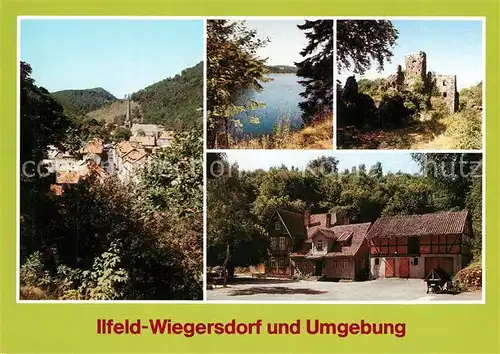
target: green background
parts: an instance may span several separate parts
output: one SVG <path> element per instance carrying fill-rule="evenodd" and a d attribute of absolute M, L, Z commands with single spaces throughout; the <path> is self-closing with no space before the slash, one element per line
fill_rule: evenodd
<path fill-rule="evenodd" d="M 2 158 L 1 181 L 1 292 L 0 353 L 66 353 L 70 352 L 95 353 L 124 352 L 128 353 L 189 352 L 245 353 L 312 352 L 332 353 L 401 352 L 500 353 L 499 331 L 499 242 L 498 203 L 499 199 L 498 178 L 499 161 L 498 84 L 499 30 L 498 23 L 499 7 L 497 1 L 480 2 L 438 1 L 323 1 L 315 0 L 293 1 L 180 1 L 176 2 L 128 1 L 2 1 L 1 10 L 1 139 L 0 154 Z M 158 15 L 213 16 L 225 15 L 356 16 L 485 16 L 487 20 L 487 71 L 486 90 L 487 94 L 486 217 L 486 305 L 481 305 L 309 305 L 235 305 L 202 303 L 190 304 L 16 304 L 15 282 L 16 278 L 16 120 L 16 27 L 18 15 Z M 171 318 L 177 321 L 226 321 L 234 318 L 240 321 L 291 321 L 310 318 L 336 322 L 360 321 L 407 322 L 407 335 L 402 339 L 391 336 L 352 336 L 345 338 L 333 336 L 309 336 L 305 334 L 294 336 L 196 336 L 191 338 L 145 334 L 138 336 L 99 336 L 95 334 L 97 318 L 129 319 Z"/>

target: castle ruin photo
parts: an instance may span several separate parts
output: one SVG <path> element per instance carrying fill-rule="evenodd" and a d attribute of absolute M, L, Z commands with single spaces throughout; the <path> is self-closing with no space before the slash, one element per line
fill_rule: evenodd
<path fill-rule="evenodd" d="M 405 56 L 405 70 L 403 73 L 401 65 L 398 65 L 396 74 L 388 76 L 388 86 L 394 88 L 399 91 L 406 90 L 413 90 L 417 81 L 421 82 L 425 91 L 430 93 L 434 88 L 441 95 L 451 113 L 456 112 L 458 105 L 458 97 L 456 79 L 456 75 L 441 75 L 431 71 L 427 72 L 427 57 L 425 52 L 421 51 L 419 53 L 411 54 Z"/>

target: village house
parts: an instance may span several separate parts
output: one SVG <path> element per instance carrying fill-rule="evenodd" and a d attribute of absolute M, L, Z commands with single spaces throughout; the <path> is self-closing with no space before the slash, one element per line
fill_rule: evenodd
<path fill-rule="evenodd" d="M 137 171 L 144 166 L 148 160 L 149 153 L 138 144 L 128 141 L 124 141 L 116 144 L 116 151 L 114 152 L 115 160 L 115 170 L 120 180 L 125 182 L 132 181 L 137 181 L 138 177 Z"/>
<path fill-rule="evenodd" d="M 378 218 L 368 232 L 367 237 L 369 241 L 370 255 L 370 278 L 374 279 L 382 277 L 417 278 L 425 278 L 433 268 L 443 268 L 451 277 L 470 262 L 470 254 L 469 241 L 472 233 L 469 213 L 465 210 L 456 212 L 443 212 L 419 215 L 414 215 L 387 217 Z"/>
<path fill-rule="evenodd" d="M 174 136 L 174 131 L 163 131 L 161 132 L 160 132 L 156 142 L 157 146 L 161 147 L 163 147 L 161 148 L 170 146 Z"/>
<path fill-rule="evenodd" d="M 366 233 L 370 227 L 370 223 L 354 224 L 349 224 L 349 220 L 338 213 L 310 214 L 309 210 L 302 213 L 295 213 L 278 209 L 272 223 L 273 227 L 269 231 L 271 243 L 270 250 L 270 256 L 268 264 L 268 273 L 272 275 L 284 276 L 305 275 L 321 276 L 328 279 L 338 279 L 363 280 L 367 279 L 369 273 L 368 252 L 368 245 L 366 239 Z"/>
<path fill-rule="evenodd" d="M 144 134 L 144 136 L 153 137 L 158 138 L 159 134 L 164 131 L 164 130 L 163 126 L 154 124 L 143 124 L 133 123 L 130 129 L 132 136 L 135 136 Z"/>

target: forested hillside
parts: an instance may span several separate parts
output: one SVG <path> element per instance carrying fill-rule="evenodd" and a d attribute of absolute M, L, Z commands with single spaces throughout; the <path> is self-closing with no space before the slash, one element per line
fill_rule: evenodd
<path fill-rule="evenodd" d="M 65 109 L 70 114 L 80 113 L 85 114 L 98 109 L 108 104 L 117 100 L 117 98 L 104 89 L 99 87 L 99 88 L 86 89 L 76 90 L 78 89 L 58 91 L 51 94 Z"/>
<path fill-rule="evenodd" d="M 184 130 L 202 125 L 203 109 L 203 61 L 193 67 L 183 70 L 181 74 L 158 82 L 131 95 L 132 100 L 137 102 L 141 107 L 144 123 L 161 124 L 169 129 Z"/>
<path fill-rule="evenodd" d="M 269 73 L 295 73 L 297 72 L 297 68 L 296 66 L 280 65 L 274 65 L 270 66 L 267 66 Z"/>

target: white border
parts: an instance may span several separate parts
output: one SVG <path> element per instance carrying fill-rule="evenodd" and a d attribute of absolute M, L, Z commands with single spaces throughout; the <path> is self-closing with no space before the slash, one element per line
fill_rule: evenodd
<path fill-rule="evenodd" d="M 236 304 L 295 304 L 364 305 L 383 304 L 400 305 L 485 304 L 486 285 L 485 278 L 486 268 L 485 238 L 486 170 L 486 155 L 485 151 L 486 141 L 486 18 L 474 16 L 444 16 L 438 17 L 414 16 L 323 16 L 319 17 L 301 16 L 17 16 L 17 73 L 16 138 L 16 162 L 20 157 L 20 73 L 19 68 L 20 58 L 20 25 L 22 20 L 184 20 L 203 20 L 206 31 L 206 20 L 215 19 L 246 20 L 244 19 L 263 20 L 277 19 L 284 20 L 298 20 L 333 19 L 335 26 L 338 19 L 362 20 L 366 19 L 375 20 L 417 20 L 436 21 L 440 20 L 455 21 L 482 21 L 483 76 L 482 85 L 483 92 L 482 143 L 481 150 L 336 150 L 336 133 L 334 132 L 334 146 L 332 150 L 317 150 L 323 152 L 330 151 L 336 153 L 405 153 L 482 153 L 483 157 L 482 174 L 482 265 L 482 300 L 458 301 L 443 301 L 439 300 L 429 301 L 316 301 L 282 301 L 222 300 L 207 300 L 206 279 L 206 235 L 206 192 L 203 197 L 204 249 L 203 300 L 56 300 L 20 300 L 20 285 L 19 281 L 20 259 L 20 190 L 18 177 L 16 183 L 16 303 L 53 304 L 97 304 Z M 204 104 L 204 159 L 204 180 L 204 192 L 206 189 L 206 153 L 233 151 L 217 149 L 207 150 L 206 145 L 206 33 L 205 30 L 203 43 L 204 49 Z M 336 124 L 336 83 L 334 79 L 334 131 Z M 336 30 L 334 36 L 334 78 L 336 72 Z M 18 163 L 16 169 L 17 175 L 20 176 L 20 167 Z M 284 151 L 303 151 L 301 150 L 280 150 Z"/>
<path fill-rule="evenodd" d="M 333 150 L 338 150 L 337 137 L 337 83 L 336 79 L 338 71 L 337 66 L 337 30 L 336 32 L 337 24 L 337 19 L 334 19 L 333 38 L 334 41 L 333 46 L 333 104 Z"/>
<path fill-rule="evenodd" d="M 207 21 L 203 20 L 204 33 L 203 34 L 203 79 L 203 132 L 204 136 L 203 143 L 203 214 L 203 301 L 207 301 L 207 271 L 206 273 L 207 265 L 207 232 L 206 234 L 207 226 L 206 197 L 207 173 L 207 152 L 207 99 L 206 95 L 207 87 L 206 83 L 207 79 L 207 58 L 206 54 L 207 42 Z"/>

